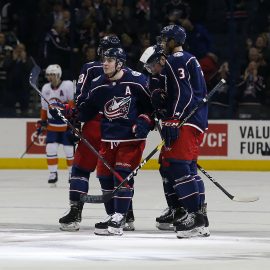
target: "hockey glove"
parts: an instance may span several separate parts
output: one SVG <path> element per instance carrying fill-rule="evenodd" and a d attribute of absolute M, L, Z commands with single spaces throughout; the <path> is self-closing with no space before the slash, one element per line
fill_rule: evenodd
<path fill-rule="evenodd" d="M 47 126 L 47 121 L 45 120 L 38 120 L 36 124 L 37 129 L 36 131 L 37 135 L 39 135 L 44 131 L 46 130 Z"/>
<path fill-rule="evenodd" d="M 170 118 L 169 119 L 163 120 L 162 121 L 162 127 L 161 134 L 163 139 L 164 139 L 166 148 L 167 147 L 170 147 L 175 140 L 179 137 L 179 129 L 178 124 L 179 126 L 179 121 L 178 119 Z"/>
<path fill-rule="evenodd" d="M 75 108 L 72 107 L 68 104 L 64 104 L 60 102 L 56 102 L 51 104 L 49 112 L 51 113 L 51 110 L 55 110 L 53 109 L 57 108 L 61 111 L 62 115 L 63 115 L 67 118 L 70 119 L 75 117 L 76 112 Z M 52 113 L 51 115 L 53 116 Z"/>
<path fill-rule="evenodd" d="M 140 138 L 146 138 L 149 132 L 153 127 L 153 122 L 151 118 L 147 115 L 145 114 L 141 114 L 137 119 L 135 124 L 133 125 L 132 130 L 132 131 L 135 135 L 135 137 Z"/>
<path fill-rule="evenodd" d="M 155 89 L 151 94 L 151 100 L 153 107 L 155 110 L 156 114 L 158 118 L 164 118 L 166 114 L 167 111 L 166 110 L 165 104 L 166 104 L 167 95 L 165 91 L 161 89 Z"/>
<path fill-rule="evenodd" d="M 49 112 L 54 119 L 60 121 L 64 122 L 63 121 L 62 118 L 63 116 L 61 110 L 58 109 L 60 108 L 54 107 L 50 107 Z"/>

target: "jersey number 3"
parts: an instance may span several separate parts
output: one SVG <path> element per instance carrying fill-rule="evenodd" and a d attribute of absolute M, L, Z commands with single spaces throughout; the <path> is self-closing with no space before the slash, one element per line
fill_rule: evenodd
<path fill-rule="evenodd" d="M 179 68 L 178 70 L 180 79 L 186 78 L 185 77 L 185 73 L 183 68 Z"/>

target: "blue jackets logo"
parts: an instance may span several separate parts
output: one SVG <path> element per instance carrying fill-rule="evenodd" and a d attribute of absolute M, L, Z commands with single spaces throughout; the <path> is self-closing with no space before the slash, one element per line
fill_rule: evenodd
<path fill-rule="evenodd" d="M 123 118 L 128 119 L 127 115 L 128 115 L 130 105 L 131 101 L 131 97 L 130 96 L 128 97 L 115 97 L 107 102 L 104 107 L 104 113 L 106 118 L 110 120 L 112 120 L 118 118 Z"/>

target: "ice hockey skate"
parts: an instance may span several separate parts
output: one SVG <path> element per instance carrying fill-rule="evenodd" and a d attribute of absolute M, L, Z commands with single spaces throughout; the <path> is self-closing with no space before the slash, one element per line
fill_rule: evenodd
<path fill-rule="evenodd" d="M 199 230 L 205 226 L 204 215 L 199 211 L 197 212 L 193 212 L 188 214 L 186 218 L 181 219 L 176 222 L 175 223 L 175 230 L 177 234 L 177 238 L 189 238 L 193 237 L 200 236 L 200 234 Z"/>
<path fill-rule="evenodd" d="M 182 207 L 175 209 L 168 207 L 163 212 L 161 216 L 156 218 L 156 226 L 159 230 L 163 230 L 174 231 L 174 227 L 173 223 L 177 220 L 181 218 L 185 215 L 186 215 L 186 212 Z"/>
<path fill-rule="evenodd" d="M 112 218 L 108 223 L 108 232 L 112 235 L 122 235 L 123 233 L 123 228 L 125 224 L 125 216 L 119 213 L 114 213 L 116 214 L 113 214 Z"/>
<path fill-rule="evenodd" d="M 198 232 L 200 233 L 200 236 L 205 237 L 209 237 L 210 235 L 209 225 L 209 221 L 207 215 L 207 205 L 206 203 L 202 205 L 201 211 L 204 217 L 204 221 L 205 223 L 204 227 L 198 228 Z"/>
<path fill-rule="evenodd" d="M 111 219 L 112 219 L 112 215 L 109 215 L 104 219 L 105 220 L 95 224 L 94 234 L 99 235 L 110 235 L 110 233 L 108 231 L 108 224 Z"/>
<path fill-rule="evenodd" d="M 80 227 L 79 224 L 81 222 L 81 218 L 82 208 L 83 207 L 81 203 L 77 203 L 75 204 L 71 204 L 71 207 L 69 213 L 63 217 L 59 219 L 60 226 L 60 230 L 65 231 L 70 231 L 70 232 L 74 231 L 78 231 Z"/>
<path fill-rule="evenodd" d="M 133 211 L 131 211 L 129 210 L 127 214 L 125 224 L 123 230 L 124 231 L 133 231 L 135 230 L 134 221 L 135 220 L 134 216 Z"/>
<path fill-rule="evenodd" d="M 56 187 L 56 184 L 58 180 L 58 173 L 56 172 L 51 172 L 49 176 L 48 183 L 49 185 L 50 183 L 50 187 Z"/>

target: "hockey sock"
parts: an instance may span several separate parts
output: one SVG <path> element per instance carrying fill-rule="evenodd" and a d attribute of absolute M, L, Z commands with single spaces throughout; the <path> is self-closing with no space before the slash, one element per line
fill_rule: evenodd
<path fill-rule="evenodd" d="M 58 157 L 57 153 L 58 147 L 58 143 L 48 143 L 46 146 L 46 153 L 48 168 L 50 172 L 57 172 L 58 166 Z"/>
<path fill-rule="evenodd" d="M 202 179 L 199 175 L 195 175 L 194 177 L 197 182 L 198 187 L 199 191 L 200 200 L 200 204 L 202 207 L 205 201 L 205 188 L 204 183 Z"/>
<path fill-rule="evenodd" d="M 181 161 L 176 163 L 177 162 L 170 163 L 170 179 L 174 184 L 174 188 L 180 202 L 183 206 L 188 212 L 197 212 L 200 208 L 200 200 L 199 191 L 198 187 L 197 182 L 194 177 L 190 174 L 190 170 L 189 163 L 185 161 Z"/>
<path fill-rule="evenodd" d="M 163 184 L 163 188 L 166 201 L 168 206 L 175 209 L 178 207 L 179 207 L 179 203 L 178 198 L 175 192 L 174 188 L 172 184 L 169 180 L 169 175 L 167 169 L 161 166 L 160 165 L 160 169 L 159 169 L 161 177 L 162 177 Z"/>
<path fill-rule="evenodd" d="M 119 191 L 117 191 L 115 196 L 114 199 L 115 212 L 123 214 L 126 214 L 129 208 L 131 200 L 132 200 L 133 192 L 133 187 L 134 181 L 132 178 L 132 180 L 128 182 L 129 187 L 124 187 L 119 189 Z M 119 166 L 116 170 L 122 177 L 123 179 L 129 175 L 131 171 L 128 169 L 120 167 Z M 119 184 L 119 180 L 114 177 L 115 186 L 117 186 Z"/>
<path fill-rule="evenodd" d="M 73 166 L 72 169 L 70 183 L 70 188 L 69 195 L 70 201 L 80 201 L 80 195 L 83 193 L 88 193 L 89 185 L 89 181 L 90 173 Z"/>
<path fill-rule="evenodd" d="M 192 175 L 194 176 L 196 181 L 197 181 L 199 191 L 200 199 L 200 206 L 202 207 L 205 201 L 205 188 L 204 183 L 202 179 L 197 173 L 197 160 L 193 160 L 190 165 L 191 176 Z"/>
<path fill-rule="evenodd" d="M 113 192 L 114 186 L 114 181 L 113 176 L 101 176 L 100 175 L 99 180 L 101 187 L 102 193 L 111 192 Z M 112 199 L 105 203 L 104 204 L 105 210 L 108 215 L 110 215 L 114 213 L 115 212 L 114 207 L 114 198 L 112 198 Z"/>
<path fill-rule="evenodd" d="M 73 146 L 69 146 L 65 145 L 63 147 L 66 157 L 66 162 L 68 167 L 71 167 L 72 166 L 74 157 L 73 156 Z"/>

